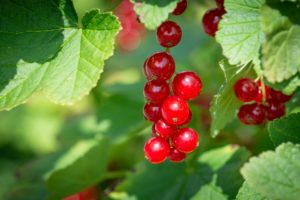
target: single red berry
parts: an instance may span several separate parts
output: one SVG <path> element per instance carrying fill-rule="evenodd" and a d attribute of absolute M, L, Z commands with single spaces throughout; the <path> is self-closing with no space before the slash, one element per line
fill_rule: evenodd
<path fill-rule="evenodd" d="M 144 89 L 144 97 L 148 100 L 155 103 L 159 103 L 161 102 L 169 96 L 170 91 L 169 86 L 165 81 L 153 80 L 146 83 Z"/>
<path fill-rule="evenodd" d="M 214 37 L 216 32 L 217 32 L 218 28 L 219 21 L 220 21 L 222 17 L 225 12 L 225 10 L 223 9 L 216 8 L 214 9 L 208 10 L 204 15 L 202 19 L 202 26 L 204 31 L 209 35 Z"/>
<path fill-rule="evenodd" d="M 166 98 L 162 105 L 161 110 L 161 111 L 164 121 L 171 125 L 178 125 L 184 123 L 188 119 L 189 115 L 189 107 L 185 100 L 177 96 L 173 96 Z"/>
<path fill-rule="evenodd" d="M 149 59 L 146 59 L 143 65 L 143 72 L 145 76 L 148 80 L 152 80 L 152 75 L 148 72 L 147 67 L 147 63 Z"/>
<path fill-rule="evenodd" d="M 155 124 L 155 128 L 157 135 L 163 138 L 167 138 L 172 136 L 175 132 L 176 130 L 176 126 L 170 125 L 169 125 L 161 119 L 162 120 L 157 121 Z"/>
<path fill-rule="evenodd" d="M 266 117 L 265 110 L 264 106 L 256 103 L 252 104 L 248 104 L 241 106 L 238 113 L 238 117 L 241 122 L 247 125 L 257 125 L 262 124 L 265 120 Z"/>
<path fill-rule="evenodd" d="M 257 97 L 258 93 L 258 87 L 256 83 L 256 82 L 251 79 L 247 78 L 244 78 L 240 79 L 235 83 L 234 88 L 235 93 L 238 99 L 244 102 L 248 102 L 253 100 Z"/>
<path fill-rule="evenodd" d="M 177 150 L 176 148 L 171 148 L 170 150 L 169 159 L 171 162 L 178 163 L 182 162 L 186 158 L 186 154 Z"/>
<path fill-rule="evenodd" d="M 202 86 L 202 82 L 198 75 L 195 73 L 190 71 L 187 71 L 179 73 L 174 77 L 172 84 L 172 88 L 174 93 L 174 95 L 179 96 L 187 100 L 191 100 L 196 98 L 199 94 L 201 92 Z"/>
<path fill-rule="evenodd" d="M 165 140 L 161 138 L 157 137 L 153 137 L 147 141 L 144 147 L 144 152 L 146 159 L 148 159 L 151 163 L 156 164 L 158 164 L 164 162 L 168 156 L 170 152 L 170 147 L 169 143 Z"/>
<path fill-rule="evenodd" d="M 158 121 L 161 117 L 161 109 L 159 104 L 156 104 L 154 103 L 149 102 L 145 104 L 143 112 L 145 119 L 149 120 L 150 121 L 154 122 Z"/>
<path fill-rule="evenodd" d="M 170 21 L 166 21 L 159 26 L 157 30 L 157 39 L 160 45 L 167 48 L 173 47 L 177 45 L 180 41 L 182 36 L 182 32 L 180 27 L 174 22 Z"/>
<path fill-rule="evenodd" d="M 224 8 L 224 0 L 215 0 L 216 4 L 218 8 Z"/>
<path fill-rule="evenodd" d="M 279 118 L 285 115 L 285 107 L 284 103 L 277 102 L 272 100 L 270 100 L 269 99 L 268 104 L 266 107 L 266 112 L 267 118 L 270 122 L 271 121 L 275 119 Z"/>
<path fill-rule="evenodd" d="M 180 15 L 186 10 L 187 6 L 187 0 L 181 0 L 181 1 L 177 3 L 177 5 L 175 9 L 172 13 L 174 15 Z"/>
<path fill-rule="evenodd" d="M 161 80 L 167 80 L 171 78 L 175 70 L 175 62 L 173 58 L 169 53 L 165 52 L 158 52 L 149 57 L 144 68 L 145 75 L 148 80 L 156 79 Z"/>
<path fill-rule="evenodd" d="M 280 102 L 281 103 L 285 103 L 287 102 L 292 98 L 293 94 L 291 95 L 286 95 L 281 92 L 282 91 L 277 91 L 273 89 L 271 89 L 270 92 L 270 99 L 272 99 L 272 101 Z"/>
<path fill-rule="evenodd" d="M 189 115 L 186 121 L 181 124 L 178 124 L 178 126 L 183 126 L 189 124 L 192 118 L 192 113 L 190 109 L 189 111 Z"/>
<path fill-rule="evenodd" d="M 174 147 L 181 152 L 185 153 L 189 153 L 195 150 L 198 145 L 199 139 L 199 137 L 196 131 L 190 128 L 181 128 L 183 129 L 179 129 L 175 134 L 172 139 L 173 141 Z"/>
<path fill-rule="evenodd" d="M 255 99 L 256 102 L 259 103 L 263 102 L 263 89 L 261 81 L 259 81 L 258 83 L 257 81 L 258 89 L 259 87 L 258 93 Z M 266 100 L 268 100 L 270 95 L 270 86 L 269 88 L 266 84 L 262 84 L 264 85 L 265 99 Z"/>
<path fill-rule="evenodd" d="M 152 124 L 152 129 L 151 127 L 152 132 L 151 136 L 152 134 L 152 137 L 157 137 L 158 136 L 156 131 L 155 128 L 155 124 L 156 123 Z"/>
<path fill-rule="evenodd" d="M 98 196 L 97 191 L 95 187 L 92 187 L 88 188 L 80 192 L 64 198 L 63 200 L 94 200 L 98 199 Z"/>

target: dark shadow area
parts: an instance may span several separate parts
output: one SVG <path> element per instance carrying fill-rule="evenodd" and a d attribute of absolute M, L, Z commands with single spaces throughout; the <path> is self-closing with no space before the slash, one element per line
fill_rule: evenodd
<path fill-rule="evenodd" d="M 175 1 L 176 0 L 135 0 L 135 2 L 145 3 L 147 4 L 156 5 L 160 7 L 163 7 Z"/>

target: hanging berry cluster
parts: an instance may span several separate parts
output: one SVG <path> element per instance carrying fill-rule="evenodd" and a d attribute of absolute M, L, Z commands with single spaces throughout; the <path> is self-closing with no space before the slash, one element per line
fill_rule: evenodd
<path fill-rule="evenodd" d="M 247 78 L 242 78 L 235 83 L 234 88 L 235 93 L 238 99 L 247 104 L 241 106 L 238 113 L 238 117 L 241 122 L 247 125 L 258 125 L 263 123 L 267 120 L 271 121 L 278 118 L 282 117 L 285 113 L 285 103 L 291 99 L 292 95 L 288 96 L 279 91 L 274 90 L 266 85 L 261 81 L 255 82 L 254 80 Z"/>
<path fill-rule="evenodd" d="M 225 13 L 224 4 L 224 0 L 215 0 L 217 7 L 209 10 L 205 13 L 202 19 L 202 25 L 204 32 L 213 37 L 214 37 L 216 32 L 217 32 L 218 28 L 219 21 L 223 18 L 222 17 Z"/>
<path fill-rule="evenodd" d="M 160 25 L 157 31 L 157 39 L 160 45 L 166 48 L 167 51 L 155 53 L 146 60 L 144 64 L 144 74 L 148 81 L 145 85 L 144 90 L 144 96 L 147 101 L 144 107 L 144 118 L 153 122 L 152 131 L 152 138 L 147 141 L 144 147 L 145 156 L 151 163 L 156 164 L 164 162 L 168 157 L 171 162 L 180 162 L 184 160 L 187 153 L 190 153 L 196 149 L 199 140 L 197 132 L 191 128 L 181 127 L 188 124 L 192 117 L 192 113 L 186 100 L 195 99 L 199 94 L 202 88 L 202 83 L 200 78 L 192 71 L 186 71 L 176 74 L 172 81 L 172 77 L 175 71 L 175 62 L 172 56 L 169 52 L 169 48 L 176 46 L 180 42 L 182 34 L 181 28 L 174 22 L 170 21 L 166 21 Z M 184 12 L 187 4 L 186 0 L 183 0 L 177 4 L 176 8 L 173 12 L 174 15 L 178 15 Z"/>

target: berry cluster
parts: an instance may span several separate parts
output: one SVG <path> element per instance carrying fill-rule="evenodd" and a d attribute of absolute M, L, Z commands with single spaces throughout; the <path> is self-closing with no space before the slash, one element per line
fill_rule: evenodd
<path fill-rule="evenodd" d="M 192 113 L 186 101 L 194 99 L 198 96 L 202 88 L 202 84 L 201 80 L 194 72 L 186 71 L 176 74 L 172 81 L 172 77 L 175 71 L 175 62 L 172 56 L 168 52 L 170 48 L 175 46 L 180 42 L 182 34 L 181 28 L 174 22 L 170 21 L 166 21 L 160 25 L 157 31 L 157 39 L 160 45 L 168 49 L 166 52 L 159 52 L 154 54 L 147 59 L 144 64 L 144 74 L 148 81 L 145 85 L 144 90 L 144 96 L 147 101 L 144 107 L 144 118 L 153 122 L 152 131 L 152 138 L 147 141 L 144 147 L 145 156 L 151 163 L 156 164 L 164 162 L 168 157 L 171 162 L 180 162 L 184 160 L 187 154 L 195 150 L 198 145 L 199 138 L 197 132 L 191 128 L 181 127 L 189 123 L 192 117 Z M 172 14 L 181 14 L 186 7 L 186 0 L 180 1 Z"/>
<path fill-rule="evenodd" d="M 238 117 L 241 122 L 248 125 L 258 125 L 263 123 L 267 120 L 271 121 L 278 118 L 282 117 L 285 113 L 285 103 L 291 99 L 292 95 L 288 96 L 279 91 L 274 90 L 266 85 L 261 81 L 255 82 L 254 80 L 247 78 L 242 78 L 235 83 L 234 88 L 235 93 L 238 99 L 243 102 L 247 103 L 240 107 L 238 114 Z"/>
<path fill-rule="evenodd" d="M 202 26 L 204 31 L 209 35 L 213 37 L 214 37 L 217 30 L 218 30 L 218 26 L 219 22 L 222 18 L 222 17 L 225 13 L 226 12 L 224 8 L 224 0 L 215 0 L 217 7 L 209 10 L 205 13 L 202 19 Z"/>

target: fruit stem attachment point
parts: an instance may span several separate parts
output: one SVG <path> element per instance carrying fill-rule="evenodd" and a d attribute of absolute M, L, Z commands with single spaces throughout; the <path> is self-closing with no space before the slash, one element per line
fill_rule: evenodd
<path fill-rule="evenodd" d="M 170 53 L 170 48 L 166 48 L 166 50 L 164 50 L 168 53 Z"/>

